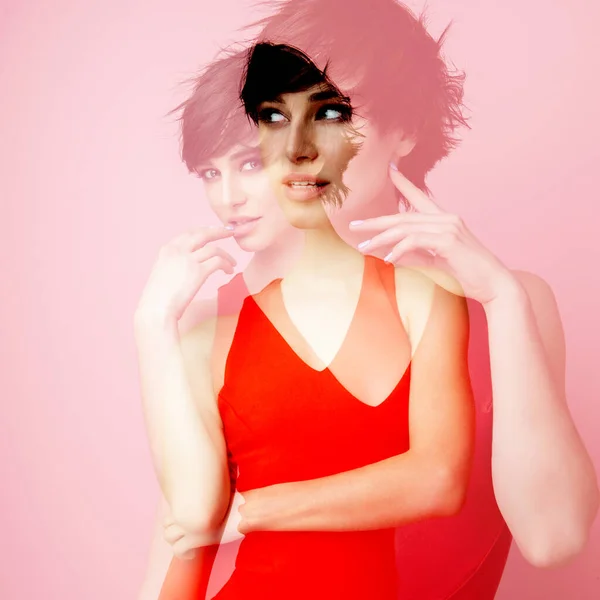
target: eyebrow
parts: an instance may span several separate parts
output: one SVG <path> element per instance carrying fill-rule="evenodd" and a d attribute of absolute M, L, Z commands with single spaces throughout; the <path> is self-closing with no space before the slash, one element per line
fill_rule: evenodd
<path fill-rule="evenodd" d="M 230 159 L 234 160 L 244 156 L 255 153 L 259 151 L 258 147 L 249 146 L 245 146 L 236 152 L 231 155 Z"/>
<path fill-rule="evenodd" d="M 313 93 L 309 97 L 309 102 L 317 102 L 329 100 L 334 99 L 342 101 L 350 104 L 350 100 L 348 97 L 344 96 L 337 91 L 333 89 L 321 91 Z"/>
<path fill-rule="evenodd" d="M 243 146 L 229 157 L 229 160 L 236 160 L 241 157 L 246 156 L 257 153 L 260 149 L 256 146 Z M 208 169 L 211 168 L 215 168 L 213 163 L 212 158 L 208 158 L 203 162 L 198 164 L 194 169 L 195 171 Z"/>
<path fill-rule="evenodd" d="M 315 103 L 334 99 L 350 105 L 350 98 L 341 94 L 335 89 L 328 89 L 320 91 L 314 93 L 309 96 L 308 101 L 314 103 Z M 274 97 L 271 102 L 282 104 L 284 103 L 283 98 L 283 93 Z"/>

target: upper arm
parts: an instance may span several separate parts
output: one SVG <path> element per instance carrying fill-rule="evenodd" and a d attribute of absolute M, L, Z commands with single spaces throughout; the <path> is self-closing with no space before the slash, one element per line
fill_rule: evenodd
<path fill-rule="evenodd" d="M 446 290 L 424 275 L 415 272 L 410 278 L 409 292 L 413 299 L 409 304 L 409 337 L 413 348 L 412 354 L 409 421 L 411 449 L 430 459 L 444 470 L 466 483 L 470 469 L 474 440 L 475 423 L 474 418 L 474 405 L 468 369 L 468 343 L 469 331 L 468 310 L 465 298 Z"/>
<path fill-rule="evenodd" d="M 181 346 L 185 369 L 191 395 L 198 412 L 200 423 L 208 437 L 209 444 L 203 446 L 206 450 L 200 458 L 204 465 L 205 486 L 215 485 L 220 491 L 219 496 L 221 500 L 220 504 L 216 509 L 216 518 L 222 519 L 223 507 L 228 506 L 230 491 L 230 481 L 227 457 L 227 451 L 222 422 L 215 393 L 211 363 L 216 326 L 216 318 L 200 324 L 181 338 Z M 204 522 L 202 514 L 199 522 Z M 182 527 L 184 522 L 179 517 Z"/>
<path fill-rule="evenodd" d="M 565 395 L 565 378 L 566 348 L 564 331 L 556 299 L 550 286 L 542 278 L 529 272 L 521 271 L 513 271 L 515 275 L 527 293 L 529 298 L 540 336 L 552 375 L 562 395 Z"/>
<path fill-rule="evenodd" d="M 220 418 L 214 386 L 214 374 L 212 370 L 212 356 L 215 339 L 217 319 L 209 319 L 197 325 L 181 336 L 181 348 L 186 376 L 190 387 L 191 394 L 197 407 L 203 415 L 211 418 L 214 423 L 220 424 Z"/>
<path fill-rule="evenodd" d="M 178 329 L 181 335 L 188 333 L 204 323 L 217 317 L 218 313 L 218 300 L 216 296 L 212 298 L 196 300 L 191 302 L 178 322 Z"/>

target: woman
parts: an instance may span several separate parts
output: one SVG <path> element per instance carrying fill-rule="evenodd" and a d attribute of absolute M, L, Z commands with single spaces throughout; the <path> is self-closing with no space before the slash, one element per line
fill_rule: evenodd
<path fill-rule="evenodd" d="M 202 181 L 210 206 L 223 225 L 222 229 L 208 227 L 201 230 L 207 243 L 201 266 L 202 273 L 184 293 L 184 302 L 177 311 L 179 332 L 182 336 L 199 324 L 214 317 L 238 313 L 246 296 L 259 291 L 276 277 L 283 275 L 287 266 L 297 253 L 302 234 L 288 223 L 280 208 L 263 171 L 257 135 L 254 126 L 250 127 L 244 112 L 238 107 L 239 83 L 246 58 L 246 52 L 220 59 L 209 66 L 196 78 L 190 98 L 172 112 L 181 114 L 181 145 L 182 157 L 190 172 Z M 140 593 L 142 600 L 157 598 L 173 555 L 171 547 L 163 538 L 163 522 L 171 513 L 164 497 L 158 510 L 156 534 L 154 538 L 146 577 Z M 210 241 L 232 237 L 240 248 L 253 254 L 243 273 L 239 273 L 226 285 L 221 288 L 217 297 L 190 302 L 186 307 L 186 299 L 193 298 L 209 275 L 219 269 L 230 272 L 236 261 Z M 182 282 L 172 280 L 173 262 L 181 236 L 164 246 L 162 253 L 171 257 L 156 263 L 153 272 L 154 285 L 144 293 L 154 307 L 160 302 L 154 294 L 175 289 L 179 294 Z M 188 574 L 192 579 L 203 570 L 188 561 L 175 561 L 165 590 L 176 584 L 180 594 L 184 583 L 181 578 Z M 236 545 L 232 544 L 227 547 L 230 563 L 235 557 Z M 225 552 L 223 547 L 218 557 L 223 561 Z M 227 566 L 221 569 L 229 575 Z M 140 310 L 145 305 L 140 300 Z"/>
<path fill-rule="evenodd" d="M 522 378 L 517 377 L 516 382 L 521 387 L 517 390 L 495 389 L 495 405 L 502 401 L 501 410 L 495 410 L 495 489 L 502 491 L 506 515 L 511 517 L 511 528 L 527 557 L 537 564 L 550 564 L 561 560 L 577 551 L 586 535 L 590 519 L 595 509 L 594 478 L 585 452 L 577 438 L 573 436 L 572 423 L 562 404 L 554 401 L 554 390 L 528 392 Z M 325 24 L 329 23 L 326 10 L 333 7 L 335 3 L 323 2 L 311 12 L 310 2 L 290 4 L 277 14 L 267 26 L 286 28 L 289 35 L 294 33 L 292 25 L 296 22 L 304 23 L 306 32 L 318 40 L 315 31 L 323 27 L 317 18 L 325 17 Z M 516 314 L 522 326 L 513 336 L 519 346 L 523 336 L 538 342 L 525 353 L 526 362 L 521 354 L 519 362 L 528 365 L 539 361 L 540 338 L 530 314 L 526 314 L 524 322 L 521 308 L 513 302 L 504 305 L 506 310 L 494 313 L 495 322 L 514 321 L 512 317 Z M 507 354 L 501 342 L 500 327 L 496 326 L 491 332 L 490 344 L 498 360 L 492 365 L 496 382 L 501 376 L 504 362 L 511 367 L 513 375 L 516 364 L 513 346 Z M 542 451 L 530 452 L 535 460 L 526 462 L 514 460 L 510 451 L 526 452 L 528 448 L 542 448 L 546 440 L 558 447 L 563 461 L 575 467 L 557 472 L 554 461 L 548 464 L 551 453 Z M 544 491 L 539 473 L 543 473 L 559 484 L 554 486 L 554 490 L 561 490 L 561 494 L 553 494 L 551 503 L 546 511 L 536 523 L 530 517 L 536 515 L 535 502 L 540 493 Z M 539 402 L 524 404 L 538 416 L 535 421 L 546 423 L 544 428 L 530 428 L 528 419 L 515 418 L 515 411 L 510 409 L 513 398 L 523 405 L 522 398 L 539 398 Z M 455 254 L 466 247 L 471 255 L 482 256 L 487 263 L 482 266 L 491 274 L 488 253 L 466 238 L 462 234 L 451 250 Z M 534 278 L 520 279 L 534 294 L 532 300 L 536 309 L 540 296 L 543 301 L 548 292 Z M 428 539 L 424 527 L 419 533 L 418 541 L 425 539 L 444 541 L 444 535 L 433 535 L 434 525 L 438 533 L 452 519 L 448 519 L 443 522 L 439 521 L 430 523 Z M 532 485 L 516 490 L 504 474 L 526 478 Z M 554 533 L 563 522 L 567 526 L 561 528 L 574 533 L 572 541 L 567 535 L 557 540 Z M 371 202 L 370 206 L 358 205 L 363 207 L 363 214 L 357 209 L 358 216 L 368 215 L 367 210 L 384 212 L 382 205 L 376 206 Z M 543 320 L 541 325 L 542 341 L 546 343 L 546 350 L 553 350 L 548 341 L 553 334 L 548 335 Z M 382 224 L 386 226 L 402 224 L 403 215 L 396 215 Z M 409 194 L 401 176 L 391 173 L 394 182 Z M 392 23 L 396 29 L 401 26 L 400 19 L 387 16 L 383 21 Z M 413 194 L 412 202 L 428 202 L 425 198 Z M 519 432 L 517 439 L 521 440 L 521 445 L 514 445 L 512 438 L 514 432 Z M 459 533 L 469 529 L 469 523 L 465 522 L 458 529 Z M 411 171 L 408 167 L 405 160 L 400 163 L 404 171 Z M 563 366 L 559 358 L 557 371 L 560 377 Z M 378 252 L 377 239 L 369 251 Z M 347 204 L 337 215 L 344 215 L 344 210 L 353 208 Z M 359 56 L 353 55 L 349 64 L 354 65 Z M 403 235 L 396 226 L 395 239 Z M 411 178 L 418 182 L 420 178 L 411 172 Z M 392 212 L 391 201 L 386 212 Z M 427 203 L 430 210 L 436 208 Z M 534 523 L 536 527 L 530 527 L 528 523 Z M 430 586 L 435 583 L 429 578 Z M 357 227 L 367 227 L 366 223 Z M 533 508 L 529 509 L 529 501 Z M 541 289 L 541 294 L 535 292 Z"/>
<path fill-rule="evenodd" d="M 511 272 L 474 238 L 458 217 L 446 214 L 413 184 L 426 192 L 425 175 L 455 145 L 454 130 L 461 123 L 462 75 L 449 72 L 440 54 L 445 32 L 437 42 L 425 30 L 423 17 L 418 19 L 403 5 L 392 0 L 348 4 L 340 0 L 292 0 L 275 4 L 277 12 L 259 22 L 264 26 L 258 40 L 290 44 L 303 50 L 321 67 L 326 67 L 334 81 L 359 104 L 361 111 L 380 132 L 398 135 L 400 147 L 406 137 L 415 143 L 411 153 L 398 157 L 382 154 L 379 163 L 355 173 L 369 178 L 369 186 L 377 193 L 363 194 L 363 180 L 345 179 L 352 192 L 342 210 L 331 215 L 341 235 L 357 244 L 371 240 L 361 251 L 387 254 L 392 262 L 414 248 L 436 253 L 426 263 L 447 270 L 459 280 L 466 294 L 483 306 L 488 327 L 494 406 L 492 466 L 494 489 L 499 508 L 525 558 L 537 566 L 559 565 L 578 553 L 585 544 L 598 507 L 598 488 L 593 466 L 569 415 L 564 386 L 564 337 L 553 294 L 546 283 L 529 273 Z M 397 213 L 390 179 L 422 215 Z M 497 298 L 489 291 L 499 280 L 507 284 Z M 345 235 L 346 218 L 364 221 L 350 226 L 351 236 Z M 391 160 L 403 174 L 385 166 Z M 422 260 L 424 253 L 410 258 Z"/>
<path fill-rule="evenodd" d="M 341 240 L 330 223 L 322 204 L 332 202 L 343 187 L 340 177 L 357 148 L 346 131 L 353 109 L 325 76 L 301 54 L 277 49 L 286 66 L 274 74 L 274 95 L 290 96 L 284 103 L 295 125 L 311 137 L 311 157 L 303 157 L 305 138 L 282 152 L 280 128 L 259 116 L 271 175 L 276 179 L 284 213 L 295 227 L 306 231 L 306 243 L 299 260 L 282 282 L 277 281 L 243 303 L 225 366 L 217 374 L 218 404 L 206 383 L 209 373 L 203 328 L 187 349 L 195 359 L 189 374 L 195 399 L 203 405 L 194 426 L 204 430 L 204 438 L 193 448 L 189 439 L 167 440 L 162 449 L 155 447 L 164 489 L 177 521 L 183 522 L 190 513 L 185 503 L 196 497 L 209 529 L 221 521 L 229 503 L 223 460 L 225 442 L 239 471 L 237 486 L 241 490 L 318 477 L 338 476 L 338 485 L 346 486 L 345 471 L 359 468 L 378 479 L 386 500 L 364 505 L 332 495 L 331 515 L 324 524 L 307 523 L 287 532 L 248 531 L 241 544 L 234 573 L 216 597 L 304 598 L 309 592 L 319 598 L 397 597 L 393 528 L 402 523 L 456 512 L 463 502 L 472 446 L 472 405 L 466 358 L 468 327 L 464 301 L 410 270 L 394 268 L 373 257 L 365 258 Z M 277 115 L 260 99 L 261 81 L 252 75 L 258 54 L 250 60 L 246 88 L 246 110 Z M 179 457 L 195 450 L 203 453 L 207 476 L 202 489 L 183 488 L 193 474 Z M 172 407 L 158 420 L 149 405 L 149 423 L 169 429 L 176 421 L 178 408 Z M 393 464 L 397 477 L 391 480 L 384 468 Z M 216 422 L 220 415 L 223 426 L 222 439 Z M 187 410 L 181 415 L 190 421 L 193 415 Z M 313 329 L 322 335 L 305 337 Z M 435 364 L 436 379 L 429 375 Z M 292 306 L 298 319 L 290 317 Z"/>

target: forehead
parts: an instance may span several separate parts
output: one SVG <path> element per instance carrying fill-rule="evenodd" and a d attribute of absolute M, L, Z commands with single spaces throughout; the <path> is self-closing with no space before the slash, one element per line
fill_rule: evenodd
<path fill-rule="evenodd" d="M 220 155 L 208 157 L 204 161 L 199 161 L 196 167 L 196 171 L 211 165 L 216 166 L 223 166 L 243 160 L 256 154 L 258 150 L 258 145 L 259 141 L 257 132 L 255 132 L 251 139 L 246 140 L 244 143 L 238 143 Z"/>
<path fill-rule="evenodd" d="M 289 92 L 281 93 L 271 100 L 271 102 L 287 104 L 298 103 L 317 103 L 332 100 L 341 100 L 349 102 L 350 98 L 346 96 L 339 90 L 335 87 L 325 82 L 313 86 L 305 90 L 294 92 Z"/>

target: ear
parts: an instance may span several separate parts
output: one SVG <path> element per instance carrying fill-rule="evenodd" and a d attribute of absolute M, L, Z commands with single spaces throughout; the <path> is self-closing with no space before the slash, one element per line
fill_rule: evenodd
<path fill-rule="evenodd" d="M 396 164 L 403 158 L 410 154 L 416 145 L 416 138 L 403 132 L 398 132 L 393 135 L 393 153 L 391 159 L 394 164 Z"/>

